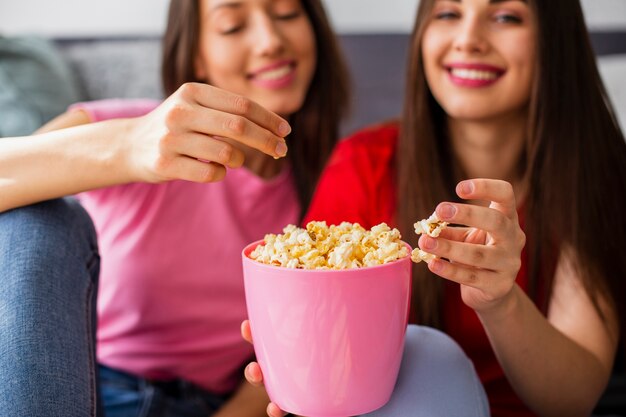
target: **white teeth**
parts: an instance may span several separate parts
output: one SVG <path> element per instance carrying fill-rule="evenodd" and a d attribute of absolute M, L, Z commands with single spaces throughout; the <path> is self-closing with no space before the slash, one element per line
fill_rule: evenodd
<path fill-rule="evenodd" d="M 285 76 L 291 72 L 291 66 L 285 64 L 285 66 L 262 72 L 256 75 L 256 79 L 269 80 L 274 80 L 279 79 Z"/>
<path fill-rule="evenodd" d="M 498 73 L 490 71 L 469 69 L 459 68 L 452 68 L 450 73 L 456 77 L 471 80 L 492 80 L 498 78 Z"/>

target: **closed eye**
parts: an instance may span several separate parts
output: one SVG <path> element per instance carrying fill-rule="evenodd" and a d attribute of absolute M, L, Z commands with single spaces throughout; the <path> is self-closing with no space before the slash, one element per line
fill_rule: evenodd
<path fill-rule="evenodd" d="M 440 12 L 434 15 L 435 19 L 440 20 L 450 20 L 455 19 L 459 17 L 459 15 L 457 12 L 447 11 L 443 11 L 445 12 Z"/>
<path fill-rule="evenodd" d="M 243 28 L 245 26 L 241 25 L 238 25 L 240 26 L 235 26 L 231 28 L 224 30 L 221 31 L 220 34 L 225 35 L 236 34 L 234 33 L 240 32 Z"/>

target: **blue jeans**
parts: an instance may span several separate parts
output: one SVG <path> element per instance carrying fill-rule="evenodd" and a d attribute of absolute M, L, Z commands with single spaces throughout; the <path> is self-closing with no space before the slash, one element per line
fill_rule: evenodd
<path fill-rule="evenodd" d="M 15 417 L 76 417 L 95 416 L 97 407 L 95 353 L 95 309 L 99 263 L 95 231 L 88 215 L 74 199 L 58 199 L 0 213 L 0 415 Z"/>
<path fill-rule="evenodd" d="M 380 409 L 364 415 L 368 417 L 449 417 L 453 416 L 476 417 L 486 417 L 490 415 L 489 406 L 485 391 L 475 371 L 473 364 L 457 344 L 448 336 L 441 332 L 431 328 L 411 325 L 407 329 L 405 347 L 399 375 L 390 401 Z"/>
<path fill-rule="evenodd" d="M 100 385 L 106 417 L 208 417 L 221 407 L 225 401 L 226 397 L 209 393 L 183 380 L 161 381 L 154 381 L 139 377 L 100 365 L 99 369 L 100 379 Z"/>

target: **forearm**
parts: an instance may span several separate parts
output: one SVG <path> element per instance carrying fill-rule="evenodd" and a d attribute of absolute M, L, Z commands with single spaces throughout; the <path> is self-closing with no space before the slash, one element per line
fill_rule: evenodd
<path fill-rule="evenodd" d="M 264 388 L 253 386 L 244 379 L 233 395 L 212 417 L 267 417 L 266 409 L 270 400 Z"/>
<path fill-rule="evenodd" d="M 49 132 L 21 138 L 5 138 L 0 141 L 0 212 L 14 208 L 53 198 L 74 194 L 83 191 L 129 182 L 134 180 L 126 159 L 127 137 L 129 126 L 129 119 L 119 119 Z"/>
<path fill-rule="evenodd" d="M 524 402 L 537 413 L 543 416 L 588 416 L 604 388 L 606 384 L 609 372 L 594 355 L 556 329 L 540 312 L 516 284 L 505 304 L 496 310 L 478 313 L 496 354 L 512 386 Z"/>

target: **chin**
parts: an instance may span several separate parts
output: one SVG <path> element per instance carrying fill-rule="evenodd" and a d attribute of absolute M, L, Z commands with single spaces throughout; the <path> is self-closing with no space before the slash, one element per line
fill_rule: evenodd
<path fill-rule="evenodd" d="M 448 116 L 453 119 L 466 120 L 478 120 L 491 118 L 498 113 L 494 108 L 493 103 L 481 103 L 476 100 L 465 100 L 462 102 L 456 102 L 440 104 L 443 109 Z"/>
<path fill-rule="evenodd" d="M 493 115 L 493 112 L 478 111 L 475 109 L 449 109 L 443 108 L 448 117 L 452 119 L 463 120 L 477 120 L 486 119 Z"/>
<path fill-rule="evenodd" d="M 278 100 L 274 102 L 269 102 L 264 106 L 269 110 L 285 118 L 295 113 L 301 109 L 304 102 L 303 98 L 299 100 L 288 99 L 290 100 L 284 99 L 286 100 Z"/>

